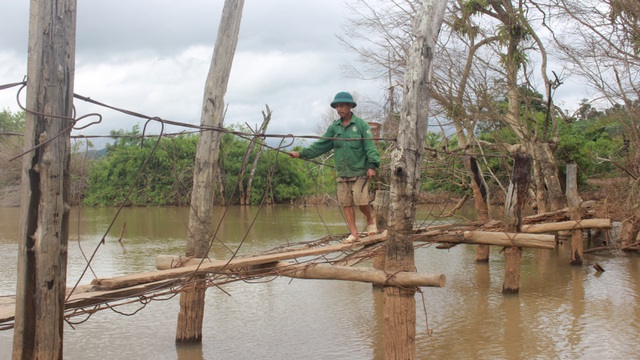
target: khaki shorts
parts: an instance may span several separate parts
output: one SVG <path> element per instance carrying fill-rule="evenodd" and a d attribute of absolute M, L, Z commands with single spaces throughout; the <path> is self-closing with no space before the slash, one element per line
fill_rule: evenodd
<path fill-rule="evenodd" d="M 363 186 L 367 178 L 362 176 L 355 181 L 338 182 L 338 201 L 340 206 L 357 206 L 368 205 L 370 201 L 369 197 L 368 186 Z"/>

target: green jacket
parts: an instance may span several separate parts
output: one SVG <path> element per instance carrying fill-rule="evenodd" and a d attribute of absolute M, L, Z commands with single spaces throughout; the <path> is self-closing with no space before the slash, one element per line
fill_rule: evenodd
<path fill-rule="evenodd" d="M 339 177 L 348 177 L 365 176 L 368 169 L 377 169 L 380 165 L 380 157 L 373 140 L 357 140 L 353 141 L 326 139 L 320 139 L 300 152 L 300 157 L 306 159 L 312 159 L 334 149 L 334 163 Z M 372 133 L 370 127 L 365 121 L 353 114 L 350 123 L 345 127 L 340 119 L 335 120 L 328 128 L 322 138 L 333 138 L 346 139 L 361 138 L 368 139 L 372 138 Z"/>

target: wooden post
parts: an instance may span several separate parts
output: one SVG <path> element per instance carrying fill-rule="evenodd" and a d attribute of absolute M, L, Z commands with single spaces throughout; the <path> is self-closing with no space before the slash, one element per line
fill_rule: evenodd
<path fill-rule="evenodd" d="M 396 146 L 391 155 L 390 200 L 388 238 L 386 245 L 385 269 L 386 273 L 415 272 L 414 251 L 411 237 L 415 218 L 415 201 L 418 192 L 421 167 L 428 121 L 430 79 L 435 45 L 446 7 L 446 0 L 425 0 L 416 16 L 414 27 L 414 40 L 409 50 L 405 75 L 404 94 Z M 384 335 L 385 355 L 386 359 L 416 359 L 415 332 L 416 311 L 415 304 L 415 289 L 384 286 Z"/>
<path fill-rule="evenodd" d="M 73 92 L 75 59 L 76 0 L 56 0 L 54 6 L 50 0 L 31 0 L 30 7 L 26 126 L 24 140 L 25 151 L 41 146 L 23 156 L 19 255 L 14 337 L 12 359 L 63 359 L 64 300 L 66 288 L 67 252 L 69 225 L 69 191 L 70 127 L 72 123 Z"/>
<path fill-rule="evenodd" d="M 221 133 L 214 131 L 201 131 L 197 146 L 191 197 L 191 205 L 189 217 L 189 234 L 186 252 L 187 256 L 208 257 L 209 244 L 213 236 L 210 231 L 213 217 L 213 208 L 215 193 L 215 187 L 214 176 L 218 169 L 218 161 Z M 201 125 L 212 127 L 222 128 L 224 112 L 224 95 L 226 91 L 232 63 L 236 48 L 244 0 L 226 0 L 223 9 L 212 60 L 205 87 L 201 120 Z M 197 275 L 194 280 L 193 286 L 180 294 L 180 309 L 177 326 L 176 343 L 196 343 L 202 341 L 202 323 L 204 312 L 205 287 L 199 285 L 204 279 L 203 275 Z"/>
<path fill-rule="evenodd" d="M 373 206 L 378 231 L 383 232 L 381 231 L 387 230 L 388 224 L 389 202 L 389 191 L 385 190 L 377 190 Z M 378 253 L 373 259 L 373 268 L 380 270 L 384 270 L 385 257 L 385 253 Z"/>
<path fill-rule="evenodd" d="M 576 163 L 569 163 L 566 168 L 566 194 L 568 205 L 570 208 L 570 219 L 578 222 L 582 219 L 581 212 L 581 199 L 579 195 L 577 183 L 577 167 Z M 582 265 L 583 253 L 583 229 L 575 229 L 571 231 L 571 260 L 570 264 L 579 266 Z"/>
<path fill-rule="evenodd" d="M 514 164 L 505 205 L 505 230 L 512 233 L 521 232 L 522 218 L 522 212 L 527 200 L 528 189 L 530 181 L 531 159 L 528 155 L 517 152 L 514 156 Z M 516 246 L 505 247 L 505 275 L 503 285 L 503 294 L 514 293 L 519 293 L 519 286 L 522 249 Z"/>

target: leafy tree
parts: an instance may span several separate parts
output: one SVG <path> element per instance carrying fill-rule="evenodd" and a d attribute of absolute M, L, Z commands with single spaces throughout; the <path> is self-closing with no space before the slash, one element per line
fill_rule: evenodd
<path fill-rule="evenodd" d="M 0 166 L 2 169 L 0 172 L 0 204 L 4 206 L 15 206 L 19 205 L 19 189 L 21 181 L 21 170 L 22 162 L 18 159 L 8 162 L 9 159 L 22 152 L 23 141 L 21 136 L 17 136 L 5 134 L 0 136 Z M 12 113 L 7 109 L 3 109 L 0 113 L 0 132 L 13 133 L 21 134 L 24 130 L 25 117 L 24 112 Z"/>
<path fill-rule="evenodd" d="M 21 133 L 24 131 L 25 119 L 25 115 L 24 111 L 20 111 L 16 113 L 12 113 L 9 109 L 5 108 L 0 111 L 0 132 L 8 132 Z"/>
<path fill-rule="evenodd" d="M 147 139 L 142 143 L 138 126 L 134 126 L 130 131 L 118 130 L 111 133 L 115 140 L 113 144 L 107 146 L 107 155 L 92 164 L 89 176 L 89 186 L 83 203 L 90 206 L 114 206 L 123 201 L 144 162 L 148 158 L 147 164 L 126 204 L 132 206 L 183 205 L 188 204 L 193 177 L 193 167 L 197 139 L 197 135 L 185 135 L 161 139 L 153 155 L 151 155 L 157 139 Z M 251 204 L 259 204 L 264 197 L 277 203 L 287 202 L 312 193 L 313 185 L 311 178 L 307 175 L 304 163 L 275 152 L 266 152 L 259 163 L 254 180 L 251 200 Z M 220 165 L 223 180 L 222 189 L 225 204 L 234 204 L 238 203 L 237 181 L 247 181 L 237 177 L 249 143 L 246 139 L 227 133 L 222 138 Z M 250 162 L 255 154 L 249 154 Z"/>
<path fill-rule="evenodd" d="M 172 138 L 160 138 L 157 148 L 153 151 L 157 139 L 146 139 L 143 143 L 137 125 L 130 131 L 118 130 L 111 133 L 114 137 L 119 136 L 113 144 L 107 146 L 107 155 L 91 165 L 89 177 L 89 187 L 85 195 L 84 204 L 91 206 L 114 206 L 121 203 L 134 182 L 139 171 L 147 158 L 149 158 L 145 168 L 125 205 L 131 206 L 164 205 L 181 205 L 186 203 L 192 180 L 192 169 L 197 137 L 192 135 L 183 135 Z"/>

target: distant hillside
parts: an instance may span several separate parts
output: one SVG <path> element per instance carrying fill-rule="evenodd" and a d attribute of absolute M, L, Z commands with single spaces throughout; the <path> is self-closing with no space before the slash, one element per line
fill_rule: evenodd
<path fill-rule="evenodd" d="M 104 149 L 96 150 L 93 149 L 87 150 L 87 157 L 91 159 L 98 159 L 106 155 L 107 154 L 107 150 L 106 148 L 102 148 Z"/>

